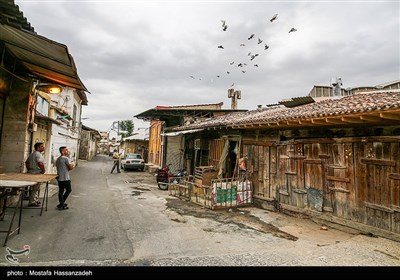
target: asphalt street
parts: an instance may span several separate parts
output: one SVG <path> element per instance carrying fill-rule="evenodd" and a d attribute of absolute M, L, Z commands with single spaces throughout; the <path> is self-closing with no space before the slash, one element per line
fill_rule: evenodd
<path fill-rule="evenodd" d="M 48 210 L 39 216 L 40 211 L 24 208 L 21 232 L 11 236 L 6 247 L 0 247 L 0 266 L 186 266 L 233 266 L 237 267 L 252 266 L 383 266 L 400 267 L 400 243 L 391 240 L 338 230 L 304 219 L 253 207 L 213 211 L 168 195 L 167 191 L 158 190 L 153 173 L 133 171 L 110 174 L 112 159 L 104 155 L 98 155 L 91 161 L 79 161 L 79 165 L 71 172 L 72 182 L 72 192 L 67 202 L 70 209 L 61 211 L 56 209 L 57 201 L 57 186 L 51 186 Z M 30 249 L 29 254 L 19 255 L 17 262 L 11 263 L 6 257 L 8 248 L 15 251 L 22 250 L 27 244 Z M 4 228 L 9 213 L 0 225 Z M 2 243 L 6 234 L 0 234 Z"/>

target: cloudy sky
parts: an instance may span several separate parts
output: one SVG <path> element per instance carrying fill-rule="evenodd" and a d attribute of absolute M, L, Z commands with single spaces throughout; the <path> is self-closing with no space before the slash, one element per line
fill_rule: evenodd
<path fill-rule="evenodd" d="M 307 95 L 314 85 L 330 85 L 332 78 L 341 77 L 344 87 L 371 86 L 400 79 L 399 33 L 400 5 L 398 1 L 355 1 L 351 2 L 331 1 L 208 1 L 54 1 L 14 0 L 38 34 L 66 45 L 74 58 L 80 78 L 91 93 L 88 97 L 89 104 L 83 108 L 84 125 L 100 130 L 109 130 L 113 121 L 132 119 L 137 127 L 148 127 L 149 123 L 140 121 L 133 116 L 159 105 L 182 105 L 224 103 L 223 108 L 229 110 L 231 102 L 227 95 L 228 88 L 240 89 L 242 97 L 238 102 L 238 109 L 254 109 L 259 105 L 273 104 L 283 99 Z M 278 14 L 277 20 L 270 21 L 274 14 Z M 228 27 L 223 31 L 222 19 Z M 295 27 L 296 32 L 288 32 Z M 252 33 L 255 37 L 248 40 Z M 257 55 L 251 61 L 251 55 Z"/>

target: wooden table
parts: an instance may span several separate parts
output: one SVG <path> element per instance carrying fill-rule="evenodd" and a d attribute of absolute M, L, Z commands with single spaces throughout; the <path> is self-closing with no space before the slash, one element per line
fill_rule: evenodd
<path fill-rule="evenodd" d="M 46 203 L 45 209 L 47 212 L 48 196 L 48 186 L 49 182 L 57 177 L 57 174 L 41 174 L 19 173 L 4 173 L 0 175 L 0 188 L 4 188 L 4 193 L 5 199 L 3 212 L 7 209 L 6 201 L 7 197 L 13 195 L 17 193 L 16 191 L 20 191 L 17 204 L 12 217 L 7 231 L 0 231 L 1 232 L 7 233 L 5 241 L 3 246 L 6 246 L 7 241 L 9 236 L 16 231 L 20 232 L 22 216 L 23 202 L 23 192 L 27 187 L 31 187 L 39 183 L 46 183 L 44 196 L 43 197 L 41 208 L 30 208 L 33 209 L 41 209 L 40 216 L 41 216 Z M 13 222 L 18 209 L 20 210 L 19 216 L 19 220 L 17 229 L 12 230 Z"/>
<path fill-rule="evenodd" d="M 47 211 L 48 199 L 48 186 L 49 182 L 57 177 L 57 174 L 42 174 L 20 173 L 2 173 L 4 174 L 0 174 L 0 186 L 2 180 L 23 181 L 32 181 L 38 183 L 46 183 L 44 196 L 43 199 L 42 203 L 41 208 L 36 208 L 41 210 L 40 214 L 41 216 L 44 208 L 45 206 L 45 211 Z"/>
<path fill-rule="evenodd" d="M 7 207 L 7 197 L 17 194 L 17 191 L 19 191 L 18 201 L 12 216 L 7 230 L 1 230 L 0 233 L 6 233 L 6 237 L 4 242 L 3 247 L 6 246 L 9 236 L 17 231 L 18 235 L 20 233 L 21 223 L 22 218 L 23 198 L 23 191 L 25 188 L 36 184 L 36 182 L 28 181 L 20 181 L 4 180 L 0 180 L 0 187 L 5 189 L 4 190 L 0 198 L 4 200 L 3 210 L 3 214 L 4 215 Z M 18 226 L 14 230 L 12 229 L 15 217 L 19 208 L 19 213 Z M 1 220 L 5 217 L 3 215 Z"/>

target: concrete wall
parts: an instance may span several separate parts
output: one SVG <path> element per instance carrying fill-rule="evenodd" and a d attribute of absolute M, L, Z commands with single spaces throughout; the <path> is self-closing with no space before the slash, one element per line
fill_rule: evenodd
<path fill-rule="evenodd" d="M 30 136 L 31 135 L 28 131 L 28 122 L 30 118 L 28 110 L 29 104 L 33 104 L 33 99 L 30 94 L 31 84 L 14 78 L 10 90 L 10 95 L 5 99 L 6 104 L 4 114 L 3 125 L 3 129 L 1 137 L 0 164 L 3 168 L 3 172 L 21 172 L 25 169 L 24 160 L 29 156 Z"/>

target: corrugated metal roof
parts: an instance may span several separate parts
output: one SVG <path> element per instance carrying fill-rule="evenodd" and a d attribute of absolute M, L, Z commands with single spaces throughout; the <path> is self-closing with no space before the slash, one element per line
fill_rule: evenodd
<path fill-rule="evenodd" d="M 57 120 L 54 119 L 47 116 L 45 116 L 42 114 L 36 111 L 35 114 L 35 118 L 34 116 L 35 121 L 38 120 L 44 120 L 45 122 L 49 122 L 54 123 L 59 125 L 63 124 Z"/>
<path fill-rule="evenodd" d="M 303 97 L 294 97 L 289 100 L 287 100 L 279 101 L 278 103 L 283 105 L 286 107 L 290 108 L 294 107 L 311 103 L 315 102 L 315 100 L 310 96 L 307 96 Z"/>
<path fill-rule="evenodd" d="M 46 79 L 51 80 L 63 85 L 68 86 L 84 91 L 88 91 L 78 76 L 76 67 L 73 59 L 65 45 L 56 42 L 39 35 L 23 31 L 0 23 L 0 40 L 5 42 L 5 46 L 28 70 L 37 75 Z M 82 100 L 84 105 L 87 105 L 87 100 L 86 95 L 82 92 Z"/>
<path fill-rule="evenodd" d="M 19 10 L 19 6 L 15 5 L 15 1 L 13 0 L 1 0 L 0 3 L 0 22 L 5 23 L 27 30 L 34 33 L 34 29 L 31 25 L 23 15 L 23 13 Z"/>

